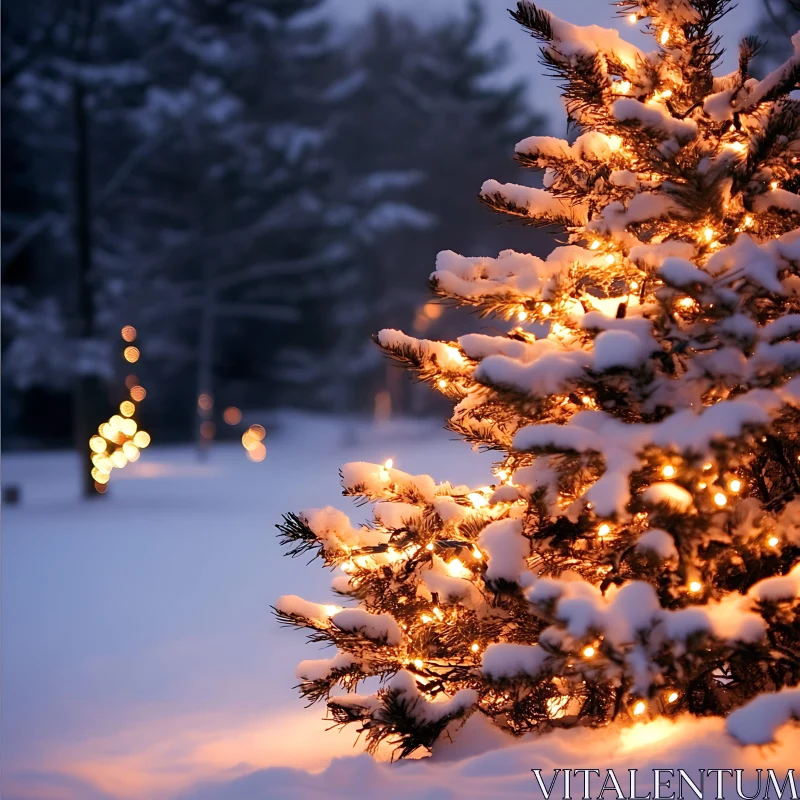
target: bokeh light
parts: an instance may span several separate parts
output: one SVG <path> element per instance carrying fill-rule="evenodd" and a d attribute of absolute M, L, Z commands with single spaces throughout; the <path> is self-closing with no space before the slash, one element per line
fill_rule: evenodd
<path fill-rule="evenodd" d="M 135 385 L 130 388 L 130 395 L 133 400 L 137 402 L 140 402 L 144 400 L 146 396 L 146 390 L 141 385 Z"/>
<path fill-rule="evenodd" d="M 147 447 L 151 442 L 151 438 L 149 434 L 143 430 L 139 430 L 133 437 L 133 442 L 139 449 L 143 449 Z"/>
<path fill-rule="evenodd" d="M 236 425 L 241 422 L 242 417 L 242 413 L 240 409 L 234 406 L 230 406 L 224 410 L 223 416 L 224 422 L 230 425 Z"/>
<path fill-rule="evenodd" d="M 262 442 L 258 441 L 253 447 L 247 449 L 247 456 L 251 461 L 256 462 L 263 461 L 266 456 L 266 448 Z"/>
<path fill-rule="evenodd" d="M 203 439 L 208 440 L 213 439 L 216 431 L 216 427 L 214 423 L 210 421 L 204 421 L 200 427 L 200 434 Z"/>
<path fill-rule="evenodd" d="M 130 325 L 125 325 L 121 330 L 121 335 L 124 341 L 128 342 L 132 342 L 136 339 L 137 333 L 136 328 Z"/>
<path fill-rule="evenodd" d="M 105 452 L 107 448 L 107 444 L 104 438 L 97 435 L 92 437 L 89 442 L 90 448 L 93 452 L 97 453 L 101 453 Z"/>
<path fill-rule="evenodd" d="M 119 407 L 121 414 L 125 417 L 131 417 L 135 412 L 136 408 L 134 403 L 130 401 L 126 400 L 121 403 Z"/>
<path fill-rule="evenodd" d="M 140 352 L 138 348 L 131 346 L 125 348 L 123 355 L 126 361 L 133 363 L 137 362 L 140 356 Z"/>
<path fill-rule="evenodd" d="M 198 407 L 203 411 L 210 411 L 213 407 L 213 398 L 208 394 L 203 393 L 199 395 L 197 402 Z"/>
<path fill-rule="evenodd" d="M 126 388 L 131 389 L 139 383 L 139 380 L 137 376 L 133 374 L 129 374 L 126 378 L 125 381 Z"/>

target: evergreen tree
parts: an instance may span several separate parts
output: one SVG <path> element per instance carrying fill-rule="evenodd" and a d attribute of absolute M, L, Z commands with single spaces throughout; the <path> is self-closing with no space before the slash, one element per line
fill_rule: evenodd
<path fill-rule="evenodd" d="M 489 208 L 533 224 L 562 227 L 569 240 L 544 259 L 507 250 L 494 259 L 440 252 L 431 281 L 436 296 L 510 322 L 506 335 L 469 334 L 452 341 L 428 341 L 385 329 L 376 336 L 380 348 L 455 403 L 449 426 L 472 445 L 499 453 L 491 484 L 473 489 L 403 472 L 392 464 L 350 463 L 341 468 L 344 495 L 375 503 L 373 524 L 357 527 L 333 507 L 288 514 L 279 528 L 290 555 L 312 554 L 338 572 L 333 587 L 350 606 L 324 605 L 285 595 L 276 602 L 278 619 L 339 650 L 334 657 L 299 665 L 300 693 L 310 701 L 325 699 L 333 721 L 365 730 L 370 750 L 386 739 L 406 757 L 476 712 L 514 733 L 675 714 L 730 715 L 728 729 L 745 741 L 768 741 L 779 723 L 799 713 L 800 649 L 800 340 L 800 199 L 792 190 L 800 149 L 800 104 L 789 96 L 800 80 L 800 33 L 789 60 L 759 82 L 747 72 L 758 43 L 744 39 L 736 72 L 719 77 L 712 72 L 722 50 L 712 27 L 729 8 L 730 0 L 620 0 L 619 11 L 655 37 L 655 50 L 645 53 L 608 28 L 574 26 L 523 0 L 511 16 L 541 42 L 545 67 L 562 80 L 569 117 L 579 133 L 573 144 L 543 135 L 526 138 L 515 147 L 520 165 L 544 170 L 544 190 L 487 180 L 480 197 Z M 359 683 L 375 675 L 383 682 L 374 694 L 357 694 Z M 533 325 L 546 326 L 547 336 L 534 336 Z"/>

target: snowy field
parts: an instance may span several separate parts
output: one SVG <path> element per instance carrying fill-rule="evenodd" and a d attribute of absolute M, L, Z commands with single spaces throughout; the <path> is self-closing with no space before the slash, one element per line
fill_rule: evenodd
<path fill-rule="evenodd" d="M 382 461 L 391 456 L 400 469 L 476 485 L 487 482 L 490 457 L 475 455 L 436 425 L 398 424 L 378 429 L 289 414 L 267 439 L 267 459 L 250 464 L 240 445 L 218 446 L 207 464 L 198 464 L 191 449 L 150 447 L 138 462 L 114 473 L 108 498 L 89 503 L 77 501 L 73 459 L 68 453 L 12 455 L 3 458 L 3 483 L 22 486 L 22 505 L 4 509 L 2 551 L 2 800 L 168 800 L 260 800 L 267 798 L 382 797 L 386 798 L 539 797 L 530 769 L 587 766 L 618 769 L 664 767 L 797 767 L 800 730 L 784 727 L 779 746 L 738 749 L 726 735 L 721 721 L 656 722 L 624 731 L 559 731 L 537 740 L 517 744 L 470 721 L 471 734 L 437 752 L 433 760 L 390 765 L 353 751 L 354 733 L 325 732 L 322 707 L 305 708 L 293 691 L 295 663 L 317 655 L 299 633 L 278 628 L 269 605 L 284 592 L 326 601 L 330 576 L 318 567 L 282 557 L 273 529 L 282 512 L 331 503 L 352 512 L 353 505 L 339 495 L 338 468 L 347 460 Z"/>

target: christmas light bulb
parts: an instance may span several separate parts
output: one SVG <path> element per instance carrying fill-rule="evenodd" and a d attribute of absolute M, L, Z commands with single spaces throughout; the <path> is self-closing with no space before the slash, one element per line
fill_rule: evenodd
<path fill-rule="evenodd" d="M 727 502 L 727 498 L 725 494 L 721 492 L 716 492 L 713 499 L 715 504 L 720 507 L 726 506 Z"/>
<path fill-rule="evenodd" d="M 543 316 L 549 316 L 552 312 L 552 307 L 549 303 L 545 303 L 539 308 Z"/>
<path fill-rule="evenodd" d="M 326 605 L 324 608 L 325 612 L 330 618 L 342 610 L 340 607 L 333 605 Z"/>
<path fill-rule="evenodd" d="M 414 666 L 418 669 L 422 669 L 424 666 L 424 662 L 420 659 L 415 659 L 413 663 L 414 663 Z"/>
<path fill-rule="evenodd" d="M 595 654 L 595 648 L 592 646 L 588 646 L 583 649 L 582 653 L 584 657 L 588 659 L 593 657 Z"/>
<path fill-rule="evenodd" d="M 676 469 L 673 465 L 667 464 L 669 465 L 664 466 L 662 470 L 662 475 L 667 478 L 674 477 L 676 473 Z"/>
<path fill-rule="evenodd" d="M 777 546 L 779 542 L 779 538 L 774 536 L 773 536 L 768 539 L 768 543 L 770 547 L 775 547 Z"/>
<path fill-rule="evenodd" d="M 600 240 L 595 240 L 591 243 L 590 248 L 592 250 L 596 250 L 600 248 L 601 244 Z"/>
<path fill-rule="evenodd" d="M 446 379 L 439 379 L 438 384 L 439 388 L 443 389 L 447 387 L 448 383 Z"/>
<path fill-rule="evenodd" d="M 517 317 L 518 321 L 523 321 L 527 319 L 528 314 L 526 310 L 522 310 L 518 312 Z"/>
<path fill-rule="evenodd" d="M 733 493 L 738 493 L 742 487 L 742 481 L 738 479 L 732 479 L 728 484 L 730 491 L 735 492 Z"/>
<path fill-rule="evenodd" d="M 628 20 L 630 24 L 636 24 L 638 20 L 638 16 L 634 13 L 632 13 L 628 15 Z"/>
<path fill-rule="evenodd" d="M 646 709 L 646 704 L 640 700 L 634 705 L 633 712 L 634 715 L 638 716 L 644 713 Z"/>
<path fill-rule="evenodd" d="M 690 592 L 695 593 L 699 593 L 702 589 L 702 583 L 695 580 L 690 582 L 688 587 Z"/>
<path fill-rule="evenodd" d="M 679 693 L 673 691 L 668 695 L 667 700 L 668 703 L 674 703 L 679 697 Z"/>
<path fill-rule="evenodd" d="M 434 543 L 430 542 L 426 545 L 426 550 L 431 551 L 433 551 L 435 547 Z"/>
<path fill-rule="evenodd" d="M 613 265 L 616 261 L 616 257 L 612 254 L 608 254 L 605 259 L 607 264 L 609 265 Z"/>
<path fill-rule="evenodd" d="M 598 537 L 602 538 L 608 535 L 611 530 L 611 526 L 606 523 L 602 523 L 598 529 Z"/>
<path fill-rule="evenodd" d="M 431 623 L 433 621 L 433 617 L 430 617 L 432 616 L 426 614 L 422 614 L 420 618 L 422 622 L 422 623 L 427 624 Z"/>
<path fill-rule="evenodd" d="M 777 189 L 779 185 L 777 181 L 772 181 L 770 184 L 770 188 L 773 190 L 777 190 Z"/>
<path fill-rule="evenodd" d="M 660 42 L 662 45 L 666 45 L 670 38 L 670 33 L 669 31 L 665 29 L 662 33 L 660 37 Z"/>
<path fill-rule="evenodd" d="M 480 647 L 478 643 L 476 642 L 471 645 L 471 649 L 473 653 L 477 653 L 479 651 Z"/>

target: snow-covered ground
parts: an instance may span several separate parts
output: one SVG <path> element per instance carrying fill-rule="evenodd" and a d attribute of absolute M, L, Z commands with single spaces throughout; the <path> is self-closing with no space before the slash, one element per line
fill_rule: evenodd
<path fill-rule="evenodd" d="M 348 460 L 382 461 L 391 456 L 399 468 L 461 482 L 486 483 L 491 457 L 474 454 L 435 424 L 397 424 L 379 429 L 307 416 L 283 415 L 281 428 L 267 438 L 267 460 L 250 464 L 240 445 L 218 446 L 207 464 L 198 464 L 190 448 L 149 448 L 138 462 L 114 473 L 109 497 L 88 503 L 77 500 L 73 458 L 65 453 L 8 455 L 3 459 L 3 483 L 22 486 L 22 505 L 4 509 L 2 549 L 2 800 L 167 800 L 251 800 L 336 797 L 540 797 L 530 769 L 540 766 L 548 777 L 553 767 L 615 767 L 624 776 L 629 767 L 787 768 L 798 764 L 800 730 L 785 727 L 778 747 L 740 749 L 727 736 L 721 721 L 656 722 L 624 731 L 561 731 L 518 745 L 482 730 L 440 750 L 432 761 L 388 765 L 353 750 L 354 734 L 325 731 L 322 707 L 305 708 L 293 691 L 295 663 L 316 655 L 300 634 L 277 627 L 269 606 L 280 594 L 291 593 L 325 601 L 330 577 L 315 564 L 283 558 L 273 529 L 282 512 L 332 503 L 352 513 L 354 507 L 339 495 L 338 468 Z"/>

